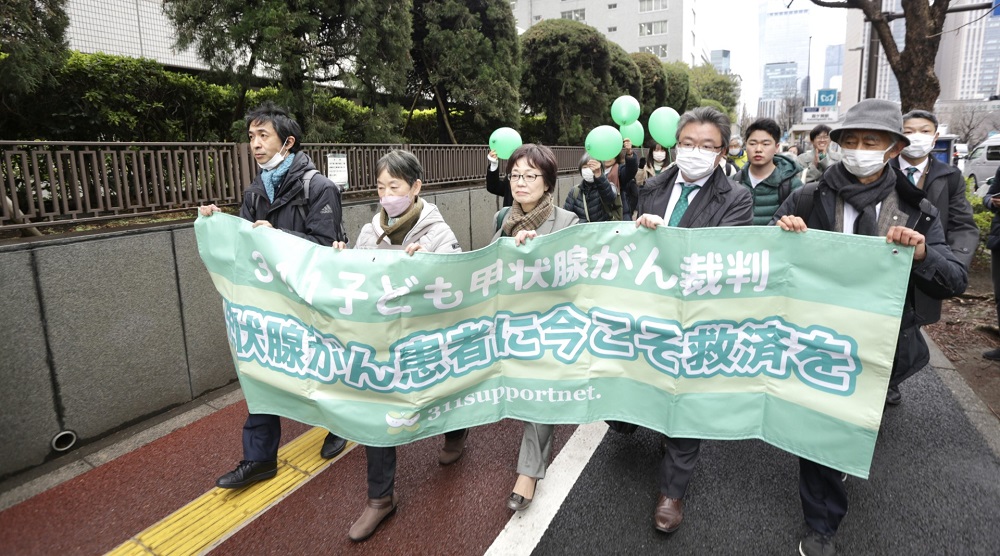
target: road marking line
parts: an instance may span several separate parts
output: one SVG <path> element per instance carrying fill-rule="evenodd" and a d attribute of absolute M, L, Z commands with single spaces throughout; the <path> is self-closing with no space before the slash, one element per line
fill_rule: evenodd
<path fill-rule="evenodd" d="M 210 551 L 313 478 L 320 472 L 343 457 L 358 445 L 351 441 L 341 454 L 328 461 L 319 456 L 320 447 L 327 433 L 325 429 L 316 427 L 280 448 L 278 456 L 278 472 L 275 478 L 241 489 L 226 489 L 214 488 L 108 553 L 117 556 L 154 554 L 158 556 L 198 554 Z"/>
<path fill-rule="evenodd" d="M 508 556 L 530 554 L 535 548 L 608 430 L 606 423 L 598 422 L 578 426 L 575 432 L 546 471 L 545 479 L 537 483 L 534 499 L 531 505 L 526 511 L 516 512 L 486 552 L 484 556 Z"/>

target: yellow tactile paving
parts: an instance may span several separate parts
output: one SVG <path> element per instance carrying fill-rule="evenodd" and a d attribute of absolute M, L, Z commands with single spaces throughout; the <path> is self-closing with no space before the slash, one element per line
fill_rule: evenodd
<path fill-rule="evenodd" d="M 114 556 L 147 555 L 168 556 L 202 553 L 220 543 L 230 535 L 304 484 L 318 473 L 353 449 L 356 443 L 350 442 L 342 454 L 330 461 L 319 457 L 319 450 L 327 431 L 317 426 L 281 448 L 278 455 L 278 473 L 276 477 L 239 490 L 213 489 L 108 553 Z"/>

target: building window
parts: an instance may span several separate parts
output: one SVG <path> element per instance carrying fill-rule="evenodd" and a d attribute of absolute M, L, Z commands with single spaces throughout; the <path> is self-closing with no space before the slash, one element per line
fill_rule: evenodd
<path fill-rule="evenodd" d="M 612 27 L 608 27 L 608 32 L 611 33 L 618 31 L 616 26 L 610 26 Z"/>
<path fill-rule="evenodd" d="M 653 54 L 659 58 L 666 58 L 668 54 L 668 48 L 666 44 L 659 44 L 661 45 L 644 46 L 640 48 L 640 52 L 649 53 Z"/>
<path fill-rule="evenodd" d="M 660 20 L 662 21 L 645 22 L 639 24 L 639 36 L 646 36 L 667 34 L 668 28 L 668 20 Z"/>
<path fill-rule="evenodd" d="M 668 0 L 639 0 L 639 12 L 642 13 L 661 10 L 666 10 L 668 7 Z"/>
<path fill-rule="evenodd" d="M 586 18 L 585 13 L 586 9 L 578 9 L 574 10 L 561 12 L 561 18 L 570 20 L 583 22 Z"/>
<path fill-rule="evenodd" d="M 617 3 L 612 3 L 608 4 L 608 10 L 615 9 L 618 7 Z"/>
<path fill-rule="evenodd" d="M 535 20 L 533 21 L 539 21 L 543 18 L 542 17 L 541 15 L 535 15 L 533 19 Z"/>

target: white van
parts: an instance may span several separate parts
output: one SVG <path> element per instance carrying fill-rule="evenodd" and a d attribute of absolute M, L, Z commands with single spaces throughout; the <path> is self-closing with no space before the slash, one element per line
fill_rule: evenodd
<path fill-rule="evenodd" d="M 1000 135 L 994 135 L 976 146 L 967 157 L 964 165 L 963 176 L 967 178 L 972 177 L 972 186 L 973 190 L 995 175 L 1000 164 Z"/>

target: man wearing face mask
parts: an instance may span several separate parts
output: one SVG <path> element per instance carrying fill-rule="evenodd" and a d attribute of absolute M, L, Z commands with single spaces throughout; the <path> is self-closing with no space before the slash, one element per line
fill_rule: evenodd
<path fill-rule="evenodd" d="M 912 263 L 897 340 L 890 385 L 894 386 L 929 363 L 929 349 L 919 331 L 920 319 L 913 300 L 917 291 L 932 298 L 941 299 L 963 293 L 967 284 L 967 271 L 948 245 L 935 207 L 917 187 L 887 162 L 910 144 L 910 139 L 902 133 L 902 119 L 897 104 L 879 99 L 867 99 L 848 109 L 843 126 L 830 134 L 842 149 L 842 161 L 830 167 L 817 182 L 796 190 L 778 210 L 773 221 L 785 231 L 805 232 L 810 228 L 843 233 L 886 237 L 887 242 L 914 247 Z M 800 457 L 799 489 L 805 520 L 811 531 L 800 541 L 799 550 L 803 556 L 835 554 L 833 538 L 847 512 L 848 501 L 843 476 L 839 471 Z M 804 202 L 799 199 L 807 195 L 812 199 Z"/>
<path fill-rule="evenodd" d="M 930 154 L 938 137 L 938 121 L 934 114 L 921 110 L 915 110 L 903 115 L 903 131 L 910 143 L 897 158 L 891 160 L 890 165 L 902 172 L 913 186 L 922 190 L 937 209 L 947 242 L 957 258 L 968 270 L 979 242 L 979 231 L 974 221 L 972 208 L 965 195 L 966 185 L 961 173 L 956 167 L 941 162 Z M 935 323 L 940 319 L 941 301 L 927 296 L 918 290 L 916 294 L 916 311 L 922 325 Z M 897 389 L 890 389 L 886 402 L 894 405 L 900 403 L 901 397 Z"/>
<path fill-rule="evenodd" d="M 264 227 L 276 229 L 328 247 L 334 242 L 348 240 L 342 229 L 342 209 L 339 191 L 333 183 L 320 173 L 311 173 L 317 169 L 307 154 L 301 150 L 301 127 L 282 109 L 269 102 L 246 114 L 246 121 L 251 150 L 260 172 L 245 192 L 239 216 L 253 223 L 253 228 Z M 235 489 L 276 476 L 276 461 L 281 432 L 279 416 L 263 414 L 249 414 L 243 429 L 243 459 L 235 469 L 219 478 L 215 484 L 221 488 Z M 347 441 L 329 432 L 321 448 L 321 456 L 330 459 L 344 450 Z M 219 210 L 214 204 L 198 208 L 203 216 L 210 216 Z M 306 196 L 303 181 L 310 172 L 309 191 Z"/>
<path fill-rule="evenodd" d="M 654 230 L 659 226 L 698 228 L 751 225 L 753 218 L 753 199 L 749 190 L 729 180 L 720 165 L 724 161 L 730 134 L 729 117 L 710 107 L 700 107 L 683 114 L 678 121 L 677 142 L 675 165 L 648 179 L 639 191 L 637 225 Z M 665 443 L 666 451 L 660 467 L 660 493 L 654 515 L 654 523 L 657 530 L 667 533 L 675 531 L 683 520 L 684 496 L 700 451 L 700 440 L 688 438 L 666 438 Z M 613 430 L 628 432 L 629 428 L 615 422 Z"/>

